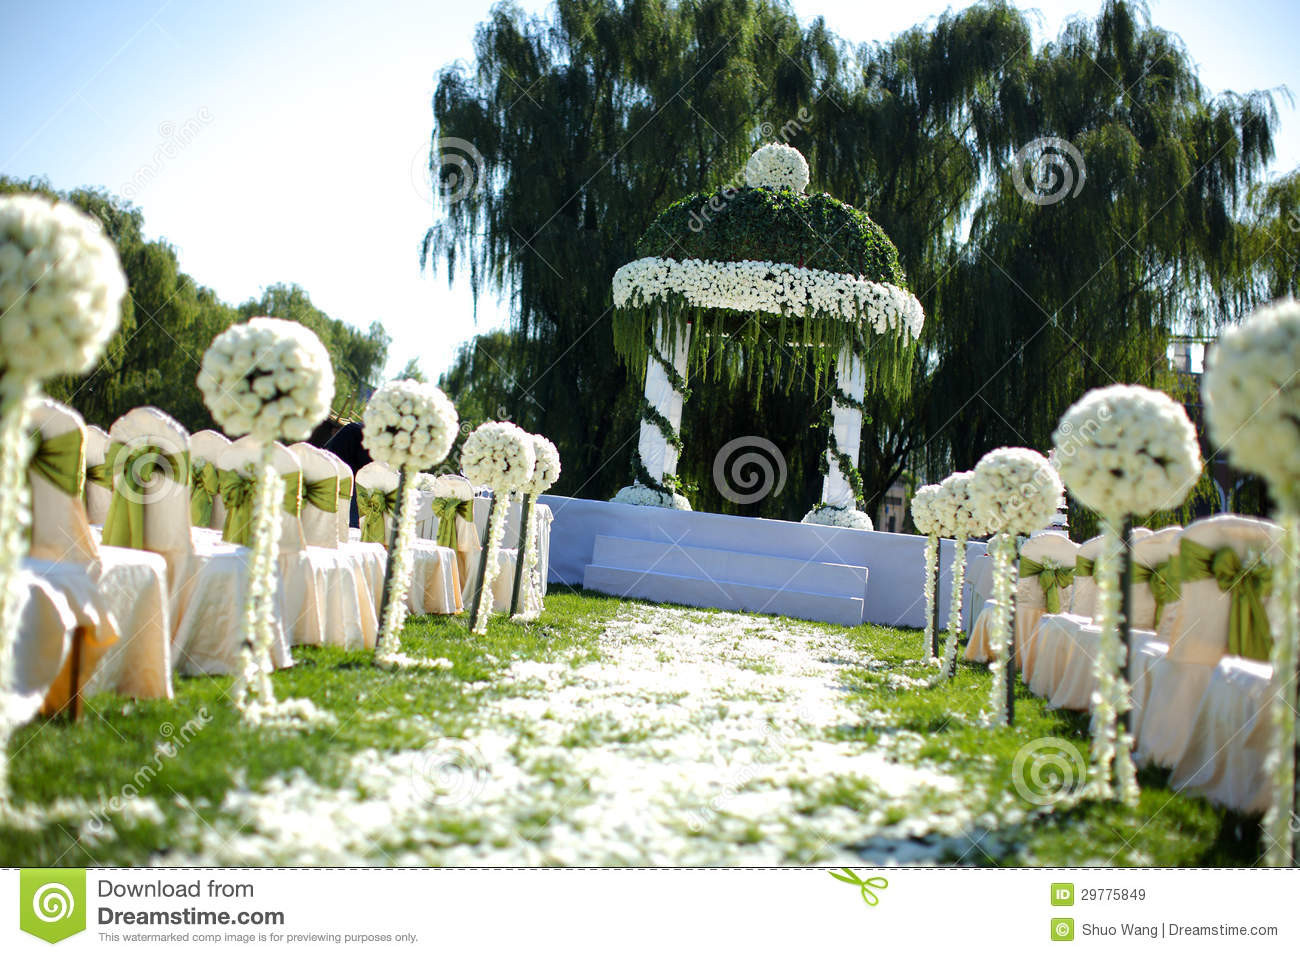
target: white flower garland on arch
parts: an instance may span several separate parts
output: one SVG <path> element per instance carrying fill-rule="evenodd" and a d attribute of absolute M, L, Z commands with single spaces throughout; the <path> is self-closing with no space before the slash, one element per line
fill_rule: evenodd
<path fill-rule="evenodd" d="M 248 723 L 297 729 L 332 724 L 335 718 L 306 699 L 276 700 L 270 677 L 273 669 L 270 652 L 274 637 L 277 556 L 285 484 L 273 465 L 274 442 L 280 439 L 299 440 L 307 438 L 315 424 L 327 417 L 334 392 L 334 373 L 328 354 L 317 336 L 299 323 L 266 317 L 257 317 L 233 326 L 216 336 L 204 355 L 196 382 L 215 421 L 231 436 L 248 434 L 258 441 L 262 451 L 255 465 L 255 488 L 240 665 L 230 697 Z"/>
<path fill-rule="evenodd" d="M 1053 436 L 1056 459 L 1063 482 L 1081 503 L 1097 512 L 1102 519 L 1103 543 L 1094 574 L 1097 590 L 1095 619 L 1101 633 L 1094 669 L 1098 689 L 1094 698 L 1091 787 L 1096 794 L 1135 804 L 1138 797 L 1131 736 L 1118 725 L 1130 705 L 1130 691 L 1123 668 L 1127 651 L 1119 637 L 1122 624 L 1119 577 L 1122 563 L 1121 529 L 1128 516 L 1178 506 L 1198 481 L 1202 465 L 1195 430 L 1181 405 L 1162 392 L 1132 385 L 1116 385 L 1088 392 L 1065 412 Z"/>
<path fill-rule="evenodd" d="M 1215 441 L 1225 446 L 1233 466 L 1262 475 L 1280 506 L 1277 518 L 1282 527 L 1282 560 L 1279 565 L 1274 607 L 1282 613 L 1279 627 L 1275 627 L 1271 660 L 1277 693 L 1272 696 L 1271 714 L 1273 733 L 1267 765 L 1270 775 L 1270 803 L 1264 818 L 1265 863 L 1273 867 L 1292 864 L 1296 841 L 1294 826 L 1297 810 L 1295 751 L 1297 736 L 1297 666 L 1300 655 L 1300 438 L 1300 395 L 1295 384 L 1295 370 L 1300 367 L 1300 302 L 1285 300 L 1257 309 L 1241 325 L 1226 332 L 1208 355 L 1202 389 L 1210 434 Z"/>
<path fill-rule="evenodd" d="M 499 551 L 503 540 L 505 520 L 515 492 L 525 488 L 532 479 L 536 464 L 536 450 L 531 435 L 511 422 L 486 422 L 478 427 L 466 438 L 460 457 L 463 474 L 476 486 L 487 486 L 493 490 L 494 498 L 482 560 L 482 585 L 476 589 L 476 606 L 471 631 L 479 635 L 485 635 L 493 604 L 492 586 L 500 572 Z"/>
<path fill-rule="evenodd" d="M 621 266 L 613 277 L 613 298 L 616 308 L 679 298 L 689 306 L 793 316 L 811 315 L 848 321 L 865 320 L 877 333 L 898 332 L 911 339 L 919 335 L 924 321 L 924 310 L 914 295 L 898 286 L 870 281 L 850 274 L 811 269 L 786 263 L 758 261 L 734 261 L 680 260 L 647 256 Z"/>
<path fill-rule="evenodd" d="M 375 661 L 383 665 L 404 666 L 414 662 L 400 653 L 400 637 L 407 610 L 407 601 L 413 570 L 412 550 L 416 535 L 416 508 L 420 485 L 419 473 L 444 462 L 456 437 L 460 419 L 453 404 L 439 388 L 414 380 L 393 380 L 374 392 L 364 411 L 362 442 L 374 459 L 400 472 L 399 494 L 393 519 L 394 537 L 387 561 Z"/>
<path fill-rule="evenodd" d="M 14 651 L 25 596 L 19 584 L 20 565 L 28 550 L 27 530 L 30 522 L 27 467 L 32 444 L 27 429 L 29 401 L 46 378 L 89 371 L 118 327 L 127 284 L 115 249 L 98 222 L 70 205 L 31 195 L 0 197 L 0 813 L 10 809 L 7 746 L 13 728 L 4 699 L 13 685 Z"/>
<path fill-rule="evenodd" d="M 1061 479 L 1046 458 L 1036 451 L 1024 448 L 1001 448 L 985 454 L 975 468 L 971 485 L 971 496 L 982 525 L 995 536 L 991 543 L 993 559 L 993 617 L 989 639 L 990 656 L 989 667 L 993 678 L 990 694 L 990 724 L 995 727 L 1006 727 L 1010 683 L 1014 682 L 1011 625 L 1017 576 L 1016 559 L 1018 535 L 1028 535 L 1050 524 L 1063 500 L 1064 489 Z"/>

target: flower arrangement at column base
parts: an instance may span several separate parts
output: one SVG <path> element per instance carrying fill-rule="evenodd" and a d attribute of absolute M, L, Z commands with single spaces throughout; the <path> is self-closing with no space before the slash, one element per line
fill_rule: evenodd
<path fill-rule="evenodd" d="M 685 511 L 693 511 L 690 502 L 682 495 L 674 491 L 660 491 L 638 483 L 619 489 L 611 501 L 615 503 L 642 506 L 649 506 L 667 508 Z"/>
<path fill-rule="evenodd" d="M 380 626 L 375 663 L 402 668 L 424 663 L 401 654 L 400 637 L 407 610 L 407 600 L 413 572 L 412 549 L 416 534 L 416 507 L 421 484 L 417 474 L 444 461 L 455 439 L 459 421 L 455 407 L 439 388 L 414 380 L 393 380 L 374 392 L 363 413 L 363 443 L 374 459 L 399 471 L 397 497 L 380 606 Z"/>
<path fill-rule="evenodd" d="M 0 199 L 0 697 L 13 687 L 14 650 L 24 598 L 18 578 L 28 548 L 29 502 L 27 471 L 31 445 L 27 427 L 29 403 L 45 379 L 89 371 L 118 327 L 127 284 L 114 246 L 97 221 L 70 205 L 31 195 L 12 195 Z M 7 767 L 7 746 L 12 727 L 6 702 L 0 699 L 0 812 L 11 811 Z"/>
<path fill-rule="evenodd" d="M 232 437 L 250 433 L 262 448 L 256 467 L 247 590 L 243 612 L 243 641 L 240 664 L 231 697 L 246 722 L 254 725 L 301 730 L 334 724 L 334 717 L 303 698 L 277 701 L 271 681 L 271 648 L 275 638 L 277 556 L 285 484 L 273 465 L 273 443 L 279 439 L 306 440 L 315 424 L 326 417 L 334 392 L 334 375 L 329 355 L 316 335 L 299 323 L 260 316 L 229 328 L 215 338 L 203 356 L 197 383 L 213 419 Z"/>
<path fill-rule="evenodd" d="M 529 486 L 536 467 L 536 448 L 531 435 L 511 422 L 486 422 L 474 430 L 465 440 L 460 457 L 464 475 L 476 486 L 488 486 L 495 494 L 489 510 L 488 529 L 471 608 L 472 634 L 485 635 L 493 604 L 493 585 L 500 572 L 499 552 L 503 541 L 505 521 L 514 493 Z M 522 561 L 524 557 L 517 554 L 516 561 Z"/>
<path fill-rule="evenodd" d="M 1289 299 L 1259 308 L 1239 326 L 1224 333 L 1207 357 L 1202 386 L 1207 422 L 1212 439 L 1226 447 L 1230 462 L 1239 469 L 1262 475 L 1279 507 L 1277 518 L 1282 527 L 1281 555 L 1274 592 L 1275 609 L 1280 612 L 1280 627 L 1274 629 L 1271 657 L 1276 693 L 1272 695 L 1271 714 L 1273 734 L 1266 765 L 1271 781 L 1269 806 L 1264 818 L 1264 863 L 1270 867 L 1300 864 L 1300 830 L 1296 826 L 1299 796 L 1295 771 L 1300 744 L 1297 738 L 1297 670 L 1300 647 L 1300 395 L 1295 386 L 1295 371 L 1300 365 L 1300 303 Z"/>
<path fill-rule="evenodd" d="M 1136 804 L 1138 794 L 1127 715 L 1131 703 L 1127 671 L 1130 627 L 1121 612 L 1121 578 L 1128 580 L 1123 567 L 1132 560 L 1120 533 L 1128 517 L 1178 507 L 1200 478 L 1202 463 L 1196 433 L 1182 405 L 1160 392 L 1139 386 L 1117 385 L 1090 391 L 1066 411 L 1052 437 L 1061 478 L 1080 503 L 1099 513 L 1102 529 L 1102 547 L 1093 570 L 1097 591 L 1094 619 L 1100 630 L 1098 653 L 1094 660 L 1093 737 L 1090 792 L 1101 798 L 1117 797 L 1127 804 Z"/>
<path fill-rule="evenodd" d="M 865 513 L 853 507 L 828 505 L 823 503 L 818 505 L 803 516 L 802 523 L 836 527 L 841 527 L 867 531 L 874 531 L 874 526 L 870 517 Z"/>

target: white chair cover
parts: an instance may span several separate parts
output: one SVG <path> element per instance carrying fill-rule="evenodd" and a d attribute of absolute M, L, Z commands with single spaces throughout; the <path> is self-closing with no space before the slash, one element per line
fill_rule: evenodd
<path fill-rule="evenodd" d="M 1055 615 L 1046 614 L 1040 617 L 1033 644 L 1033 651 L 1024 664 L 1024 675 L 1031 692 L 1041 697 L 1050 698 L 1059 685 L 1075 646 L 1075 638 L 1080 628 L 1091 623 L 1096 593 L 1095 581 L 1089 576 L 1076 575 L 1071 591 L 1070 611 Z M 1096 560 L 1101 551 L 1102 537 L 1097 536 L 1079 545 L 1075 555 L 1076 567 L 1080 559 Z"/>
<path fill-rule="evenodd" d="M 1180 603 L 1174 602 L 1164 607 L 1159 621 L 1155 619 L 1156 604 L 1154 594 L 1148 584 L 1134 583 L 1130 597 L 1134 627 L 1128 674 L 1131 683 L 1132 727 L 1135 742 L 1140 734 L 1140 724 L 1149 687 L 1150 666 L 1168 651 L 1168 642 L 1176 624 Z M 1183 529 L 1177 526 L 1170 526 L 1135 542 L 1133 559 L 1136 565 L 1153 568 L 1178 554 L 1178 545 Z"/>
<path fill-rule="evenodd" d="M 396 470 L 380 462 L 371 462 L 364 466 L 355 473 L 356 489 L 378 490 L 387 493 L 395 491 L 399 482 L 399 476 Z M 391 537 L 393 515 L 387 514 L 384 518 L 384 539 L 387 543 Z"/>
<path fill-rule="evenodd" d="M 355 476 L 350 467 L 334 453 L 322 448 L 317 450 L 332 462 L 338 475 L 340 495 L 339 506 L 335 514 L 337 526 L 337 541 L 341 546 L 349 541 L 350 513 L 351 499 L 354 489 Z"/>
<path fill-rule="evenodd" d="M 1148 666 L 1144 701 L 1136 702 L 1142 709 L 1136 755 L 1139 761 L 1172 768 L 1179 764 L 1188 746 L 1196 713 L 1218 663 L 1227 654 L 1229 595 L 1221 591 L 1217 582 L 1211 579 L 1182 583 L 1177 622 L 1166 653 Z M 1220 515 L 1198 521 L 1186 528 L 1181 536 L 1213 549 L 1229 547 L 1244 558 L 1268 552 L 1278 527 L 1269 522 L 1231 515 Z"/>
<path fill-rule="evenodd" d="M 307 545 L 325 548 L 337 548 L 339 542 L 338 509 L 340 504 L 336 494 L 333 511 L 325 511 L 304 499 L 300 518 L 303 534 Z M 306 442 L 299 442 L 290 447 L 300 466 L 304 484 L 327 480 L 338 482 L 340 476 L 336 464 L 337 458 Z"/>
<path fill-rule="evenodd" d="M 1018 578 L 1014 598 L 1016 611 L 1014 625 L 1017 662 L 1023 665 L 1026 660 L 1032 661 L 1034 643 L 1038 622 L 1046 612 L 1044 592 L 1037 578 Z M 1039 532 L 1026 541 L 1021 549 L 1022 557 L 1046 565 L 1073 567 L 1078 547 L 1061 532 Z M 991 598 L 982 610 L 974 628 L 965 653 L 965 660 L 982 662 L 990 659 L 989 643 L 993 608 Z M 1068 607 L 1070 589 L 1066 588 L 1060 594 L 1061 608 Z"/>
<path fill-rule="evenodd" d="M 208 429 L 194 433 L 190 439 L 191 462 L 194 466 L 202 462 L 207 462 L 218 468 L 220 460 L 232 443 L 225 435 L 214 430 Z M 222 529 L 225 517 L 225 506 L 219 494 L 214 496 L 212 516 L 206 527 L 216 530 Z"/>
<path fill-rule="evenodd" d="M 85 489 L 85 501 L 88 519 L 91 524 L 102 526 L 107 514 L 112 495 L 111 490 L 93 482 L 87 481 Z M 94 425 L 86 425 L 86 467 L 102 466 L 105 461 L 109 440 L 108 432 Z"/>
<path fill-rule="evenodd" d="M 992 557 L 986 552 L 968 560 L 965 572 L 965 591 L 968 593 L 963 596 L 963 615 L 966 621 L 966 630 L 968 635 L 972 635 L 990 599 L 993 584 Z M 940 609 L 941 620 L 947 609 Z M 942 545 L 941 548 L 941 564 L 949 564 L 942 561 Z"/>
<path fill-rule="evenodd" d="M 28 474 L 32 495 L 31 555 L 35 558 L 74 564 L 86 570 L 99 591 L 101 601 L 113 616 L 117 640 L 82 673 L 82 686 L 85 694 L 113 691 L 140 698 L 171 698 L 170 655 L 171 622 L 166 561 L 159 555 L 127 548 L 100 547 L 93 537 L 81 496 L 64 491 L 33 469 Z M 80 414 L 47 398 L 33 404 L 32 424 L 44 439 L 77 432 L 84 450 L 87 435 Z M 78 469 L 84 479 L 84 466 Z"/>

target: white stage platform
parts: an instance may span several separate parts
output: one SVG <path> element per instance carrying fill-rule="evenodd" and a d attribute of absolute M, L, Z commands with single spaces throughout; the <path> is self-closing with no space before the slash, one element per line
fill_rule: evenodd
<path fill-rule="evenodd" d="M 696 606 L 770 613 L 850 625 L 864 623 L 924 627 L 924 537 L 828 527 L 789 522 L 673 510 L 546 495 L 539 499 L 553 510 L 549 581 L 615 595 Z M 941 543 L 940 623 L 946 628 L 954 541 Z M 968 559 L 985 554 L 984 543 L 968 545 Z"/>

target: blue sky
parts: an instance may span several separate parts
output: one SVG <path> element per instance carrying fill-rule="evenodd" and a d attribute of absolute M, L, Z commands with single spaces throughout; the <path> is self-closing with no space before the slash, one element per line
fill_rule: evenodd
<path fill-rule="evenodd" d="M 6 102 L 0 117 L 0 174 L 46 176 L 58 189 L 95 184 L 128 196 L 143 208 L 150 237 L 164 237 L 177 248 L 183 268 L 231 303 L 245 300 L 273 282 L 298 282 L 329 313 L 363 327 L 378 318 L 392 335 L 391 372 L 413 357 L 433 376 L 449 365 L 459 341 L 506 321 L 501 304 L 484 301 L 475 322 L 467 288 L 419 273 L 418 244 L 434 212 L 423 170 L 431 124 L 430 100 L 437 71 L 444 63 L 470 57 L 473 31 L 489 10 L 489 0 L 311 0 L 188 0 L 43 0 L 21 3 L 1 0 L 0 83 Z M 1231 5 L 1205 0 L 1156 0 L 1150 4 L 1154 22 L 1181 35 L 1210 90 L 1300 87 L 1293 44 L 1300 33 L 1300 4 L 1275 0 Z M 852 41 L 881 40 L 943 11 L 947 3 L 794 0 L 803 21 L 822 14 L 835 31 Z M 1022 5 L 1039 11 L 1039 36 L 1053 36 L 1072 14 L 1094 15 L 1099 4 L 1065 0 Z M 1300 167 L 1300 112 L 1283 102 L 1276 171 Z M 546 2 L 525 0 L 518 5 L 539 12 Z"/>

